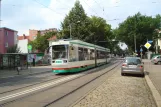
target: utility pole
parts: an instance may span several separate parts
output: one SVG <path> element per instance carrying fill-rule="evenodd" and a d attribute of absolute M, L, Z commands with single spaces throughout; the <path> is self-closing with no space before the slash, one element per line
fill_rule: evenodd
<path fill-rule="evenodd" d="M 148 44 L 148 40 L 147 38 L 147 42 Z M 149 53 L 149 48 L 148 51 Z"/>
<path fill-rule="evenodd" d="M 94 45 L 95 51 L 94 49 L 95 57 L 95 67 L 97 67 L 97 56 L 96 43 L 96 37 L 95 36 L 97 35 L 94 35 Z"/>
<path fill-rule="evenodd" d="M 135 33 L 134 38 L 135 50 L 134 52 L 136 52 L 136 30 L 137 32 L 136 28 L 137 30 L 136 25 L 137 21 L 137 17 L 136 15 L 135 26 Z"/>
<path fill-rule="evenodd" d="M 158 35 L 156 36 L 158 36 L 156 40 L 156 55 L 158 52 L 158 42 L 159 32 Z"/>
<path fill-rule="evenodd" d="M 136 33 L 135 31 L 134 39 L 135 49 L 135 53 L 136 51 Z"/>
<path fill-rule="evenodd" d="M 70 29 L 70 39 L 72 39 L 71 30 L 72 32 L 71 24 L 69 25 Z"/>

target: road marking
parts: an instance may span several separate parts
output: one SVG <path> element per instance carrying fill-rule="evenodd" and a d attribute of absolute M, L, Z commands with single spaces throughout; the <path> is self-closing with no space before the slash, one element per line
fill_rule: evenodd
<path fill-rule="evenodd" d="M 63 82 L 69 80 L 76 78 L 80 76 L 84 75 L 86 74 L 77 74 L 79 75 L 74 75 L 63 78 L 56 81 L 52 82 L 39 86 L 29 89 L 24 91 L 9 95 L 5 96 L 0 98 L 0 102 L 6 100 L 20 96 L 26 94 L 33 92 L 38 90 L 43 89 L 50 86 Z"/>

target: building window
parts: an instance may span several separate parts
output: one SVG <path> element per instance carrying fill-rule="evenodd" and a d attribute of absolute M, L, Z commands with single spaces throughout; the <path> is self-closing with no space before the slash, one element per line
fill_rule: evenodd
<path fill-rule="evenodd" d="M 8 47 L 8 43 L 5 43 L 5 47 Z"/>
<path fill-rule="evenodd" d="M 8 36 L 8 31 L 6 31 L 6 36 Z"/>
<path fill-rule="evenodd" d="M 37 36 L 33 36 L 34 41 L 35 40 Z"/>

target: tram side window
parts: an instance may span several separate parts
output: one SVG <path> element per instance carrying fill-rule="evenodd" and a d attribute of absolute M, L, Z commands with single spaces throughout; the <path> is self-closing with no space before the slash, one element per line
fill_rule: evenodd
<path fill-rule="evenodd" d="M 90 51 L 90 60 L 94 60 L 95 56 L 94 50 L 92 48 Z"/>
<path fill-rule="evenodd" d="M 105 53 L 106 54 L 103 50 L 101 53 L 102 57 L 101 59 L 105 59 L 106 57 Z"/>
<path fill-rule="evenodd" d="M 77 61 L 76 60 L 76 48 L 74 46 L 70 46 L 69 49 L 69 62 Z"/>
<path fill-rule="evenodd" d="M 84 59 L 83 48 L 79 47 L 78 49 L 79 53 L 79 61 L 83 61 Z"/>
<path fill-rule="evenodd" d="M 98 58 L 103 59 L 103 52 L 101 50 L 99 55 L 101 56 Z"/>
<path fill-rule="evenodd" d="M 106 52 L 107 56 L 107 58 L 110 58 L 110 52 Z"/>
<path fill-rule="evenodd" d="M 86 48 L 84 48 L 84 58 L 85 60 L 89 60 L 89 58 L 88 49 Z"/>
<path fill-rule="evenodd" d="M 101 57 L 100 52 L 101 51 L 97 50 L 97 59 L 100 59 Z"/>

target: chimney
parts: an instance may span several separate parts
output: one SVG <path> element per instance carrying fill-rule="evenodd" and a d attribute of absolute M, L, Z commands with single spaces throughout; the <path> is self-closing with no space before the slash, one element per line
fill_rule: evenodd
<path fill-rule="evenodd" d="M 23 39 L 26 39 L 26 37 L 24 33 L 23 35 Z"/>

